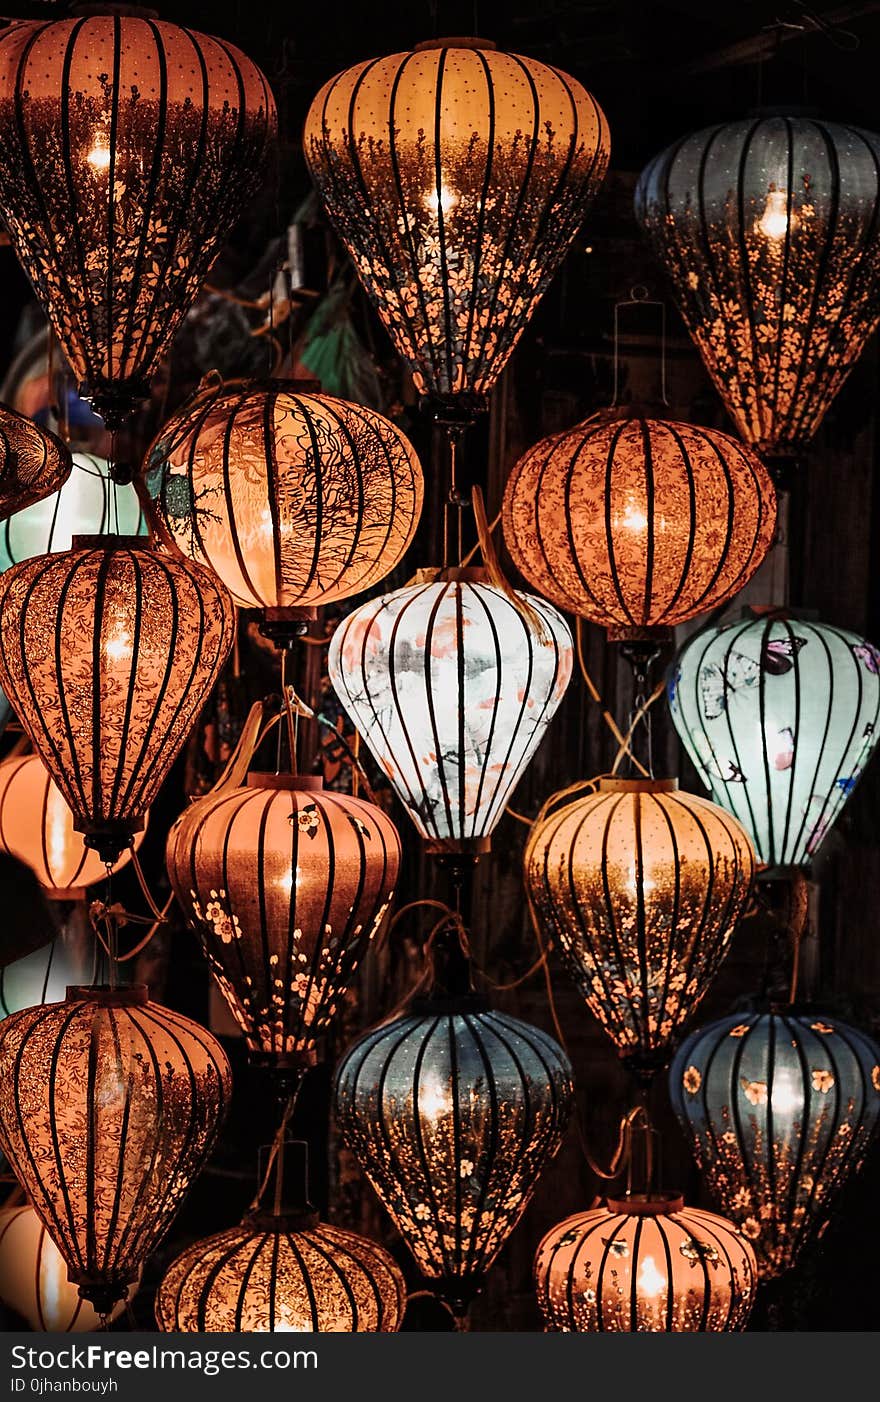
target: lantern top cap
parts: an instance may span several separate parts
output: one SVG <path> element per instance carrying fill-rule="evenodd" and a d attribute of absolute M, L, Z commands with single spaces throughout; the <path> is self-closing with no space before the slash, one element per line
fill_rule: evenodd
<path fill-rule="evenodd" d="M 112 988 L 107 985 L 68 985 L 66 989 L 66 1002 L 92 1002 L 104 1006 L 113 1006 L 117 1007 L 146 1005 L 149 1001 L 149 990 L 146 984 L 138 984 L 123 988 Z"/>
<path fill-rule="evenodd" d="M 160 16 L 157 10 L 140 5 L 124 3 L 115 3 L 115 0 L 109 0 L 105 3 L 100 3 L 100 0 L 82 0 L 84 2 L 75 4 L 69 9 L 67 17 L 99 17 L 106 16 L 111 17 L 116 15 L 139 18 L 146 20 L 158 20 Z"/>
<path fill-rule="evenodd" d="M 667 1215 L 681 1211 L 684 1206 L 683 1196 L 678 1192 L 659 1190 L 648 1194 L 632 1194 L 617 1198 L 608 1197 L 606 1200 L 608 1209 L 612 1212 L 640 1216 L 650 1216 Z"/>
<path fill-rule="evenodd" d="M 441 37 L 422 41 L 414 45 L 414 51 L 419 52 L 450 48 L 497 51 L 498 47 L 497 43 L 491 40 L 471 36 L 467 37 L 455 36 L 457 37 Z"/>
<path fill-rule="evenodd" d="M 96 549 L 137 549 L 141 551 L 151 551 L 149 537 L 141 536 L 127 536 L 117 535 L 112 534 L 79 535 L 72 537 L 71 546 L 72 551 Z"/>
<path fill-rule="evenodd" d="M 324 786 L 323 777 L 319 775 L 299 775 L 253 772 L 247 775 L 247 788 L 292 791 L 322 791 Z"/>
<path fill-rule="evenodd" d="M 599 783 L 599 792 L 638 793 L 649 793 L 676 792 L 680 786 L 677 778 L 658 779 L 648 778 L 614 778 L 602 778 Z"/>

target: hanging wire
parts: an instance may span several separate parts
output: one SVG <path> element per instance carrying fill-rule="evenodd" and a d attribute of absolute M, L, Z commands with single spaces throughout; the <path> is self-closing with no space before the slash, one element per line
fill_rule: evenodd
<path fill-rule="evenodd" d="M 612 409 L 617 406 L 620 387 L 620 313 L 623 309 L 635 307 L 643 308 L 655 307 L 660 309 L 661 334 L 660 339 L 660 402 L 668 408 L 667 387 L 667 322 L 666 305 L 664 301 L 650 298 L 648 290 L 643 284 L 637 284 L 630 291 L 630 297 L 615 304 L 613 327 L 613 386 L 611 404 Z"/>

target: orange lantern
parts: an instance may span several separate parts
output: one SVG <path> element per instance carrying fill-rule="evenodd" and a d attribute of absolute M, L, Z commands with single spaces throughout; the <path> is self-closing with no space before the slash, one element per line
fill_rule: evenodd
<path fill-rule="evenodd" d="M 592 417 L 572 429 L 539 442 L 518 461 L 507 484 L 502 508 L 505 542 L 516 565 L 532 586 L 559 606 L 606 628 L 611 640 L 665 639 L 676 625 L 725 603 L 747 583 L 773 542 L 776 519 L 776 495 L 770 477 L 755 453 L 726 433 L 701 427 L 613 411 Z"/>
<path fill-rule="evenodd" d="M 188 1189 L 210 1155 L 231 1095 L 231 1071 L 220 1045 L 206 1030 L 179 1014 L 149 1001 L 146 986 L 121 990 L 71 986 L 63 1002 L 25 1009 L 0 1022 L 0 1143 L 36 1211 L 63 1256 L 70 1279 L 103 1316 L 126 1294 L 141 1266 L 167 1230 Z"/>
<path fill-rule="evenodd" d="M 34 745 L 73 812 L 75 828 L 105 861 L 115 861 L 134 833 L 143 828 L 145 814 L 206 701 L 230 649 L 234 631 L 234 607 L 225 589 L 206 569 L 152 552 L 141 538 L 95 537 L 78 539 L 73 550 L 23 561 L 0 575 L 0 679 Z"/>
<path fill-rule="evenodd" d="M 328 1030 L 370 942 L 380 926 L 392 898 L 400 861 L 400 841 L 394 825 L 377 806 L 340 793 L 324 792 L 320 777 L 250 774 L 247 787 L 205 796 L 187 809 L 169 836 L 167 862 L 172 886 L 184 912 L 200 936 L 214 976 L 255 1057 L 277 1068 L 308 1065 L 316 1060 L 315 1042 Z"/>
<path fill-rule="evenodd" d="M 31 505 L 58 490 L 70 476 L 73 464 L 70 452 L 60 440 L 28 418 L 5 405 L 0 405 L 0 521 Z"/>
<path fill-rule="evenodd" d="M 100 1317 L 93 1307 L 79 1295 L 77 1287 L 68 1281 L 64 1260 L 33 1208 L 27 1204 L 0 1211 L 0 1300 L 38 1332 L 93 1332 L 100 1328 Z M 125 1308 L 125 1301 L 119 1300 L 110 1312 L 110 1319 L 116 1318 Z"/>

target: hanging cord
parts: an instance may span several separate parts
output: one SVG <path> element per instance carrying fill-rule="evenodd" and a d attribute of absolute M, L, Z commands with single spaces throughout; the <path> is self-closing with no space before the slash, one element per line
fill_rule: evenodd
<path fill-rule="evenodd" d="M 617 723 L 605 704 L 586 667 L 583 651 L 583 621 L 579 616 L 576 620 L 576 649 L 579 666 L 584 683 L 592 699 L 599 707 L 604 721 L 625 753 L 630 753 L 628 742 Z M 644 777 L 648 777 L 647 771 L 640 763 L 635 756 L 631 754 L 632 762 Z"/>
<path fill-rule="evenodd" d="M 277 1170 L 273 1203 L 274 1215 L 281 1216 L 281 1196 L 283 1189 L 283 1171 L 284 1147 L 288 1126 L 295 1109 L 299 1092 L 299 1085 L 287 1099 L 271 1148 L 263 1176 L 249 1208 L 249 1212 L 255 1212 L 259 1209 L 273 1172 L 277 1163 Z"/>
<path fill-rule="evenodd" d="M 631 287 L 629 298 L 615 303 L 613 326 L 613 384 L 611 408 L 618 406 L 618 397 L 620 389 L 620 313 L 623 309 L 636 307 L 641 308 L 654 307 L 660 309 L 660 402 L 668 408 L 667 385 L 667 326 L 666 305 L 664 301 L 650 298 L 648 290 L 642 283 Z"/>

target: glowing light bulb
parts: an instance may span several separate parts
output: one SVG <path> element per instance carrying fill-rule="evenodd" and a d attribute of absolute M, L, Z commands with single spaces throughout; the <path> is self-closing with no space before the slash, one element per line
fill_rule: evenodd
<path fill-rule="evenodd" d="M 658 1270 L 653 1257 L 647 1255 L 642 1261 L 638 1275 L 638 1288 L 641 1295 L 652 1298 L 657 1296 L 667 1288 L 667 1277 Z"/>
<path fill-rule="evenodd" d="M 771 240 L 780 240 L 785 238 L 789 231 L 794 231 L 798 224 L 798 220 L 794 211 L 789 212 L 786 190 L 771 188 L 768 194 L 764 212 L 757 224 L 757 229 Z"/>
<path fill-rule="evenodd" d="M 420 1116 L 435 1122 L 447 1116 L 451 1111 L 451 1105 L 447 1087 L 436 1082 L 428 1081 L 419 1084 L 418 1097 L 418 1108 Z"/>
<path fill-rule="evenodd" d="M 102 134 L 97 134 L 93 145 L 85 158 L 95 171 L 104 171 L 110 168 L 111 161 L 111 152 L 109 143 L 106 136 Z"/>
<path fill-rule="evenodd" d="M 114 663 L 130 661 L 132 656 L 132 641 L 130 633 L 123 628 L 119 628 L 116 632 L 104 641 L 103 646 L 104 653 Z"/>
<path fill-rule="evenodd" d="M 771 1096 L 771 1110 L 774 1115 L 785 1117 L 793 1115 L 803 1108 L 803 1095 L 788 1078 L 778 1078 L 774 1080 Z"/>
<path fill-rule="evenodd" d="M 442 185 L 439 192 L 435 189 L 430 191 L 424 197 L 424 207 L 430 214 L 437 215 L 439 208 L 445 217 L 458 203 L 458 195 L 448 187 Z"/>
<path fill-rule="evenodd" d="M 648 527 L 648 517 L 642 509 L 633 505 L 629 504 L 618 522 L 623 527 L 637 533 L 643 533 Z"/>

